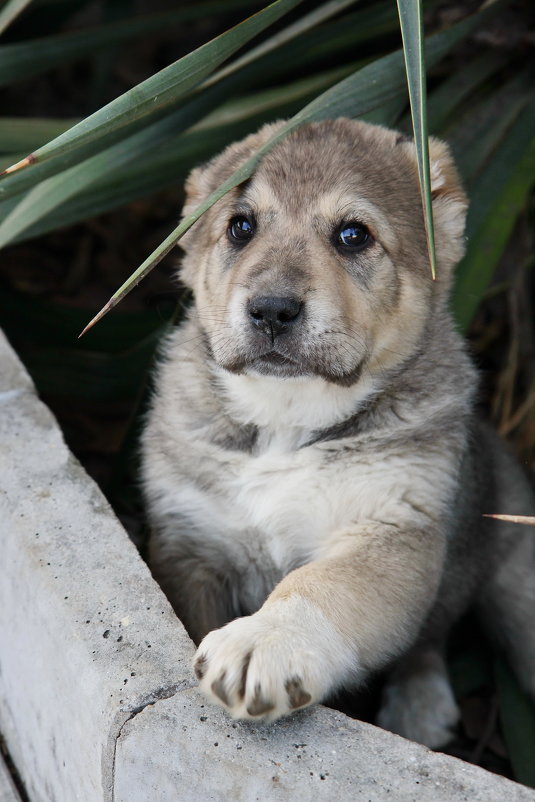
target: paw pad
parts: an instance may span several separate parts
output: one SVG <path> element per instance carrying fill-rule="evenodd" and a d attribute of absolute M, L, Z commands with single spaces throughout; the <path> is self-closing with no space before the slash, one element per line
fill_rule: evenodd
<path fill-rule="evenodd" d="M 255 687 L 254 695 L 251 701 L 247 706 L 247 712 L 252 716 L 257 716 L 262 715 L 271 711 L 275 708 L 275 704 L 270 700 L 264 697 L 263 697 L 260 685 L 258 683 Z"/>
<path fill-rule="evenodd" d="M 303 706 L 307 704 L 311 701 L 311 695 L 303 689 L 302 682 L 300 677 L 295 676 L 285 683 L 285 689 L 288 695 L 289 703 L 291 709 L 295 709 Z"/>
<path fill-rule="evenodd" d="M 199 681 L 202 680 L 205 675 L 206 669 L 207 660 L 206 655 L 200 655 L 196 660 L 194 666 L 194 672 L 196 677 Z"/>
<path fill-rule="evenodd" d="M 211 689 L 215 696 L 219 698 L 226 706 L 230 706 L 230 701 L 227 694 L 225 686 L 226 671 L 223 671 L 219 677 L 211 683 Z"/>

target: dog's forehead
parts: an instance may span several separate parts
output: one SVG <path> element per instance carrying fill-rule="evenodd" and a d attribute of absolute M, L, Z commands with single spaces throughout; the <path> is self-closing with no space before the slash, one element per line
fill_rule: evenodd
<path fill-rule="evenodd" d="M 414 170 L 401 150 L 396 147 L 396 137 L 389 131 L 366 127 L 347 121 L 336 121 L 345 124 L 327 123 L 304 127 L 287 137 L 262 160 L 248 187 L 246 195 L 255 205 L 266 209 L 282 206 L 295 215 L 308 213 L 313 209 L 325 214 L 331 209 L 351 204 L 351 200 L 367 201 L 388 211 L 393 194 L 417 201 L 419 197 Z"/>

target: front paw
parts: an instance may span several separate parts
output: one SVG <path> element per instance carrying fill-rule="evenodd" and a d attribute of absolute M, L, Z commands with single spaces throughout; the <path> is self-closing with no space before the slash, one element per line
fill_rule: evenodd
<path fill-rule="evenodd" d="M 356 658 L 329 621 L 314 605 L 299 597 L 293 597 L 287 600 L 271 603 L 253 615 L 235 620 L 221 629 L 209 633 L 200 644 L 194 659 L 194 669 L 202 690 L 211 701 L 225 706 L 235 718 L 274 720 L 320 700 L 347 681 L 356 668 Z"/>

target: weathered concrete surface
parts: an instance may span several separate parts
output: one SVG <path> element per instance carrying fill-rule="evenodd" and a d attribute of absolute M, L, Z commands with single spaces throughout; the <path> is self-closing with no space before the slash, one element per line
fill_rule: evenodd
<path fill-rule="evenodd" d="M 220 708 L 204 707 L 196 689 L 189 689 L 142 711 L 128 722 L 122 730 L 117 749 L 115 802 L 190 802 L 193 798 L 207 802 L 269 802 L 273 800 L 293 800 L 301 802 L 387 802 L 534 802 L 535 792 L 459 760 L 434 752 L 370 725 L 358 722 L 319 706 L 273 724 L 260 726 L 247 722 L 233 722 Z"/>
<path fill-rule="evenodd" d="M 223 711 L 206 706 L 192 685 L 190 666 L 192 644 L 97 487 L 70 454 L 50 412 L 37 400 L 28 376 L 0 334 L 0 729 L 32 802 L 189 802 L 193 799 L 239 802 L 253 800 L 360 800 L 406 802 L 479 802 L 535 802 L 535 792 L 454 759 L 436 754 L 390 734 L 320 707 L 275 724 L 262 726 L 232 722 Z"/>
<path fill-rule="evenodd" d="M 4 341 L 0 342 L 0 550 L 2 563 L 0 585 L 0 728 L 32 802 L 98 802 L 112 798 L 115 743 L 118 732 L 133 711 L 192 682 L 189 666 L 192 644 L 102 495 L 66 448 L 54 418 L 34 394 L 30 380 Z"/>

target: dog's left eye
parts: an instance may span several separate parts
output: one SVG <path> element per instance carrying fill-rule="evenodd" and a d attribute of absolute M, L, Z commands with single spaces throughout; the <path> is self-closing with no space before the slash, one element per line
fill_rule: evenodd
<path fill-rule="evenodd" d="M 242 244 L 249 240 L 253 237 L 255 228 L 252 220 L 243 215 L 239 215 L 232 218 L 229 223 L 227 231 L 228 236 L 231 242 Z"/>
<path fill-rule="evenodd" d="M 365 225 L 355 221 L 351 221 L 342 225 L 337 231 L 335 243 L 338 248 L 347 251 L 357 251 L 361 250 L 371 242 L 371 236 L 369 231 Z"/>

